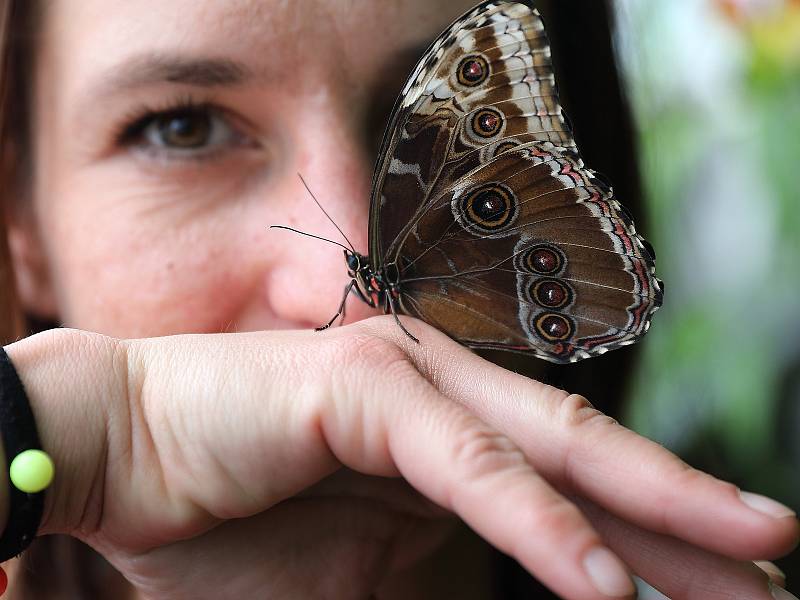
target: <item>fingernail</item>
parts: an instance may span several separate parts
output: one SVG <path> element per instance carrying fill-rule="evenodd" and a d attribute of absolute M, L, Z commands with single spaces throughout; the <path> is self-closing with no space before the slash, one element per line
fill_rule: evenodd
<path fill-rule="evenodd" d="M 770 590 L 771 594 L 775 600 L 798 600 L 798 598 L 786 590 L 770 582 Z"/>
<path fill-rule="evenodd" d="M 754 561 L 754 564 L 763 571 L 768 574 L 773 581 L 778 580 L 782 582 L 786 580 L 786 575 L 778 566 L 773 563 L 769 561 Z"/>
<path fill-rule="evenodd" d="M 633 595 L 635 591 L 635 586 L 622 561 L 608 549 L 603 547 L 595 547 L 586 554 L 583 562 L 584 568 L 596 589 L 603 594 L 612 597 L 624 597 Z"/>
<path fill-rule="evenodd" d="M 742 502 L 754 510 L 761 513 L 774 518 L 782 518 L 795 516 L 795 512 L 788 507 L 774 500 L 765 496 L 748 492 L 740 491 L 739 494 Z"/>

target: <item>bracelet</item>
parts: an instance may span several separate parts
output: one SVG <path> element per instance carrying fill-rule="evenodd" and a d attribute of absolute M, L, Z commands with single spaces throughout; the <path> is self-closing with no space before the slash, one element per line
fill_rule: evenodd
<path fill-rule="evenodd" d="M 41 449 L 33 414 L 21 381 L 4 348 L 0 347 L 0 433 L 6 458 L 10 461 L 9 474 L 9 504 L 7 525 L 0 539 L 0 563 L 20 554 L 27 548 L 35 537 L 42 519 L 44 503 L 44 489 L 51 483 L 54 472 L 52 460 Z"/>

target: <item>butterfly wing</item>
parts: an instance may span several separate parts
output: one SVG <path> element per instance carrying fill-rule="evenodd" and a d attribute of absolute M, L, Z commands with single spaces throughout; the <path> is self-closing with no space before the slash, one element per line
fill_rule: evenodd
<path fill-rule="evenodd" d="M 375 175 L 370 226 L 370 248 L 377 267 L 394 264 L 400 270 L 400 307 L 470 346 L 529 352 L 555 362 L 570 362 L 637 341 L 648 329 L 652 313 L 662 304 L 662 285 L 654 274 L 654 257 L 609 186 L 584 167 L 558 101 L 547 39 L 539 13 L 527 3 L 494 1 L 483 3 L 454 24 L 432 46 L 419 63 L 398 102 Z"/>
<path fill-rule="evenodd" d="M 483 3 L 452 24 L 430 47 L 416 66 L 398 99 L 384 137 L 373 179 L 370 218 L 370 256 L 376 259 L 389 254 L 391 244 L 400 237 L 402 229 L 420 213 L 441 188 L 502 151 L 515 145 L 534 140 L 551 141 L 565 147 L 575 147 L 558 102 L 548 43 L 542 21 L 537 11 L 526 3 L 489 1 Z"/>
<path fill-rule="evenodd" d="M 570 362 L 635 342 L 647 331 L 652 314 L 663 302 L 662 284 L 655 276 L 654 257 L 611 190 L 568 151 L 549 143 L 533 142 L 504 153 L 460 179 L 430 204 L 398 247 L 403 272 L 401 301 L 404 311 L 424 319 L 469 346 L 530 352 L 555 362 Z"/>

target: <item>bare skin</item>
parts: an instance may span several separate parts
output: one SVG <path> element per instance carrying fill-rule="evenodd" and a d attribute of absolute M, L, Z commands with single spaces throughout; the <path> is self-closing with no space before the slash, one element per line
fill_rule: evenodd
<path fill-rule="evenodd" d="M 587 555 L 606 544 L 636 572 L 652 581 L 673 598 L 769 597 L 766 575 L 746 560 L 779 555 L 796 543 L 797 521 L 775 505 L 777 519 L 747 507 L 735 487 L 691 469 L 659 446 L 636 435 L 595 410 L 583 399 L 507 372 L 480 359 L 428 327 L 408 320 L 421 345 L 411 343 L 387 316 L 321 334 L 297 332 L 183 336 L 124 342 L 71 330 L 42 334 L 9 347 L 42 422 L 42 434 L 65 477 L 50 495 L 44 532 L 71 533 L 96 547 L 149 598 L 204 598 L 234 592 L 250 597 L 365 598 L 395 573 L 426 555 L 450 526 L 442 508 L 458 515 L 489 542 L 512 555 L 566 599 L 625 597 L 623 580 L 608 576 L 619 594 L 600 594 L 586 569 Z"/>
<path fill-rule="evenodd" d="M 49 495 L 44 531 L 79 536 L 103 554 L 148 598 L 256 597 L 393 598 L 396 573 L 427 558 L 451 531 L 454 514 L 565 598 L 585 600 L 630 596 L 629 571 L 640 574 L 673 598 L 770 598 L 766 575 L 749 561 L 780 556 L 796 544 L 799 526 L 789 510 L 758 499 L 773 515 L 749 508 L 735 487 L 692 469 L 667 452 L 595 411 L 586 400 L 503 371 L 417 321 L 403 320 L 422 344 L 412 344 L 389 318 L 364 319 L 372 314 L 363 304 L 349 304 L 347 327 L 316 334 L 307 330 L 328 320 L 342 290 L 345 269 L 340 251 L 266 229 L 275 222 L 333 236 L 330 225 L 307 197 L 295 173 L 300 171 L 359 249 L 365 249 L 369 174 L 368 143 L 383 127 L 370 125 L 373 105 L 391 102 L 418 51 L 470 2 L 370 2 L 213 0 L 51 2 L 45 14 L 36 65 L 35 176 L 13 217 L 12 248 L 27 310 L 97 334 L 63 331 L 36 336 L 8 347 L 31 397 L 45 444 L 63 474 Z M 171 138 L 156 126 L 182 120 L 191 126 Z"/>

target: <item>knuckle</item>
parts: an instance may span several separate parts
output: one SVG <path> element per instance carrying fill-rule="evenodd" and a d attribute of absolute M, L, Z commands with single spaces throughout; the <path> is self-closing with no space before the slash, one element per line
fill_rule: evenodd
<path fill-rule="evenodd" d="M 469 479 L 480 479 L 504 471 L 521 467 L 529 468 L 525 455 L 512 441 L 502 434 L 480 426 L 476 427 L 474 423 L 464 428 L 457 438 L 453 448 L 453 464 L 458 465 Z"/>
<path fill-rule="evenodd" d="M 423 379 L 414 362 L 403 347 L 390 338 L 381 335 L 380 328 L 366 323 L 382 319 L 376 317 L 357 322 L 325 333 L 314 339 L 314 344 L 305 347 L 296 372 L 302 379 L 301 383 L 312 390 L 313 404 L 319 410 L 374 407 L 382 405 L 389 398 L 412 392 Z"/>
<path fill-rule="evenodd" d="M 355 400 L 361 405 L 374 405 L 389 397 L 397 397 L 404 393 L 406 395 L 417 388 L 422 379 L 410 357 L 396 344 L 366 332 L 358 332 L 337 342 L 333 350 L 336 354 L 334 364 L 332 389 L 340 391 L 343 397 L 350 401 Z M 336 392 L 334 397 L 341 397 Z"/>
<path fill-rule="evenodd" d="M 395 343 L 399 339 L 401 339 L 400 334 L 404 335 L 391 315 L 378 315 L 367 319 L 363 320 L 353 324 L 352 327 L 361 333 L 370 335 L 372 337 L 381 339 L 385 341 Z"/>
<path fill-rule="evenodd" d="M 560 425 L 569 430 L 579 429 L 583 431 L 590 427 L 598 427 L 619 426 L 618 422 L 614 419 L 598 410 L 583 396 L 576 394 L 572 394 L 561 401 L 558 406 L 557 418 Z"/>
<path fill-rule="evenodd" d="M 585 523 L 585 518 L 578 508 L 571 504 L 560 499 L 553 499 L 531 511 L 530 521 L 529 525 L 533 531 L 545 532 L 549 535 L 560 538 L 583 527 Z"/>
<path fill-rule="evenodd" d="M 412 353 L 421 348 L 425 348 L 432 342 L 438 343 L 441 339 L 448 340 L 451 339 L 437 329 L 421 320 L 409 315 L 404 314 L 399 316 L 402 327 L 398 325 L 396 318 L 391 315 L 381 315 L 372 317 L 354 324 L 355 327 L 374 336 L 379 337 L 401 347 L 405 347 Z M 420 344 L 414 343 L 403 328 L 419 340 Z"/>
<path fill-rule="evenodd" d="M 410 364 L 410 359 L 403 349 L 392 342 L 364 331 L 359 331 L 353 335 L 339 339 L 335 350 L 340 361 L 352 368 L 381 369 L 394 367 L 399 364 Z"/>
<path fill-rule="evenodd" d="M 593 407 L 584 396 L 573 394 L 562 399 L 557 408 L 555 419 L 563 436 L 563 447 L 557 471 L 564 484 L 566 489 L 575 489 L 579 487 L 578 481 L 587 461 L 593 461 L 594 448 L 609 441 L 609 433 L 615 430 L 621 432 L 622 428 L 615 420 Z"/>

